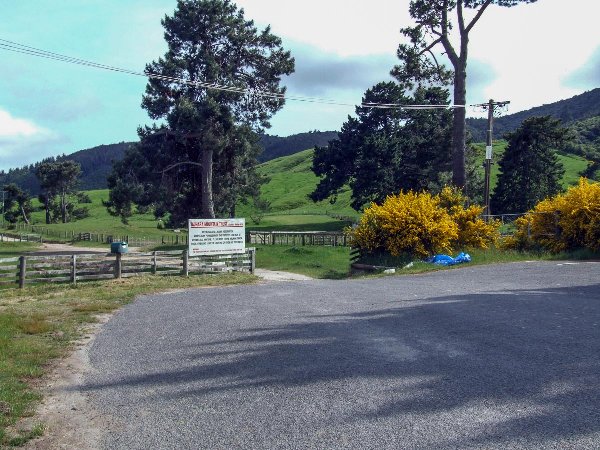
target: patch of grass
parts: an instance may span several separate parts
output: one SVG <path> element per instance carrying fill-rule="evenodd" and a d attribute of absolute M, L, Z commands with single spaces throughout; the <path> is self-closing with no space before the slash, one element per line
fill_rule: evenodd
<path fill-rule="evenodd" d="M 27 242 L 0 242 L 0 258 L 8 258 L 18 256 L 26 252 L 33 251 L 39 248 L 39 244 Z"/>
<path fill-rule="evenodd" d="M 22 430 L 12 430 L 19 418 L 31 416 L 37 403 L 40 399 L 40 394 L 33 387 L 37 379 L 45 374 L 52 359 L 66 354 L 74 341 L 84 333 L 85 329 L 83 325 L 95 322 L 97 314 L 113 311 L 130 302 L 138 295 L 184 288 L 228 285 L 254 282 L 257 278 L 249 274 L 230 273 L 215 275 L 193 275 L 187 278 L 175 276 L 145 276 L 126 279 L 79 283 L 76 287 L 69 285 L 33 285 L 22 289 L 6 289 L 2 291 L 2 301 L 0 305 L 0 447 L 20 445 L 44 432 L 42 425 Z"/>
<path fill-rule="evenodd" d="M 257 248 L 256 259 L 257 267 L 273 270 L 279 270 L 306 275 L 314 278 L 331 279 L 340 279 L 348 277 L 350 265 L 349 260 L 350 249 L 347 247 L 330 247 L 308 246 L 304 247 L 273 245 L 261 246 L 260 244 Z"/>

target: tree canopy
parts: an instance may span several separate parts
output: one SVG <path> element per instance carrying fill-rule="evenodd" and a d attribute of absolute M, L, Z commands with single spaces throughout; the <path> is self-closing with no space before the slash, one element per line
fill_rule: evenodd
<path fill-rule="evenodd" d="M 560 120 L 545 116 L 526 119 L 516 131 L 507 135 L 508 145 L 502 158 L 499 163 L 500 173 L 491 203 L 491 209 L 495 214 L 522 213 L 531 209 L 539 202 L 562 191 L 560 182 L 565 170 L 557 157 L 557 151 L 564 147 L 571 136 L 560 124 Z"/>
<path fill-rule="evenodd" d="M 453 156 L 452 173 L 453 184 L 459 187 L 464 187 L 466 182 L 465 155 L 466 142 L 465 127 L 466 110 L 459 105 L 466 105 L 468 48 L 469 34 L 489 6 L 494 5 L 509 7 L 522 3 L 532 3 L 537 0 L 411 0 L 408 12 L 417 25 L 401 29 L 402 34 L 409 40 L 399 46 L 398 53 L 401 63 L 394 69 L 393 74 L 398 80 L 407 83 L 418 83 L 427 79 L 436 78 L 440 81 L 453 80 L 453 102 L 460 106 L 454 109 L 452 132 L 452 152 Z M 442 47 L 453 68 L 452 74 L 439 62 L 433 50 L 438 46 Z M 466 18 L 466 9 L 474 10 L 472 17 Z M 457 34 L 457 39 L 453 39 L 453 34 Z"/>
<path fill-rule="evenodd" d="M 55 162 L 49 161 L 41 163 L 36 169 L 36 175 L 39 181 L 41 190 L 40 200 L 44 205 L 46 216 L 46 224 L 52 223 L 52 209 L 56 210 L 55 216 L 60 216 L 61 223 L 67 223 L 73 216 L 80 217 L 87 215 L 87 210 L 83 209 L 75 209 L 75 203 L 77 200 L 79 181 L 81 174 L 81 167 L 79 163 L 69 160 Z"/>
<path fill-rule="evenodd" d="M 294 59 L 282 48 L 280 38 L 272 34 L 269 27 L 259 32 L 253 22 L 244 18 L 244 11 L 228 0 L 178 0 L 175 12 L 162 20 L 169 51 L 163 56 L 145 67 L 149 78 L 142 104 L 152 119 L 160 120 L 162 124 L 138 129 L 140 143 L 130 150 L 109 177 L 110 196 L 108 210 L 123 217 L 133 212 L 132 203 L 145 206 L 156 205 L 158 213 L 169 212 L 172 223 L 180 225 L 192 216 L 215 217 L 215 212 L 230 215 L 239 196 L 257 189 L 258 178 L 253 171 L 258 149 L 255 133 L 269 127 L 269 119 L 283 106 L 285 89 L 281 84 L 281 76 L 294 72 Z"/>

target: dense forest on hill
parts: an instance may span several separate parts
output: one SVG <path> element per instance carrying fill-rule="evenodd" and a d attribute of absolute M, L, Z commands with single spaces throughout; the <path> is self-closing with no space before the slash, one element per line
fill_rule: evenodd
<path fill-rule="evenodd" d="M 130 143 L 121 142 L 116 144 L 103 145 L 89 149 L 79 151 L 69 155 L 61 155 L 57 157 L 50 157 L 36 163 L 7 171 L 0 171 L 0 186 L 7 184 L 14 183 L 31 194 L 36 195 L 40 192 L 40 188 L 38 180 L 35 174 L 37 168 L 41 163 L 49 161 L 53 162 L 56 161 L 73 160 L 81 165 L 82 173 L 80 188 L 82 190 L 102 189 L 106 187 L 106 178 L 112 167 L 112 161 L 121 159 Z"/>
<path fill-rule="evenodd" d="M 494 136 L 499 139 L 503 137 L 507 132 L 511 132 L 517 129 L 526 118 L 544 116 L 548 115 L 561 120 L 565 125 L 569 125 L 575 122 L 596 116 L 600 116 L 600 88 L 595 89 L 573 97 L 553 103 L 532 108 L 528 110 L 500 117 L 494 120 Z M 487 119 L 481 118 L 467 118 L 467 128 L 471 135 L 474 142 L 484 142 L 486 138 L 487 123 Z"/>
<path fill-rule="evenodd" d="M 272 136 L 267 134 L 261 136 L 260 143 L 263 149 L 262 153 L 259 157 L 259 162 L 265 162 L 283 156 L 287 156 L 301 151 L 319 146 L 327 145 L 329 141 L 337 138 L 338 134 L 336 131 L 326 131 L 322 132 L 318 130 L 297 134 L 286 137 Z"/>

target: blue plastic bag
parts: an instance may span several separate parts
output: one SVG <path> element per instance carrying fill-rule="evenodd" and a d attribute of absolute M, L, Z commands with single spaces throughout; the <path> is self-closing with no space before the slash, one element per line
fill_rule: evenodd
<path fill-rule="evenodd" d="M 469 262 L 471 261 L 471 257 L 468 253 L 461 252 L 454 258 L 448 255 L 440 254 L 434 256 L 426 261 L 427 262 L 439 265 L 448 266 Z"/>

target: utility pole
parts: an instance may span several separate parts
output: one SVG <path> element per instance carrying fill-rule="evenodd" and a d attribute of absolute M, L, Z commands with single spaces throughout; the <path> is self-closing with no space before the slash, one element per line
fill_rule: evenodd
<path fill-rule="evenodd" d="M 1 191 L 2 195 L 2 204 L 1 202 L 2 210 L 1 216 L 2 220 L 2 224 L 1 227 L 4 228 L 4 216 L 5 210 L 4 212 L 5 197 L 6 191 L 3 190 Z"/>
<path fill-rule="evenodd" d="M 493 151 L 493 140 L 492 136 L 493 132 L 493 120 L 496 109 L 504 107 L 510 103 L 510 101 L 506 101 L 496 102 L 491 98 L 487 104 L 474 105 L 482 108 L 488 112 L 488 126 L 486 142 L 486 149 L 484 165 L 485 171 L 485 176 L 484 199 L 485 203 L 484 216 L 488 220 L 491 214 L 490 205 L 490 184 L 491 170 Z"/>

